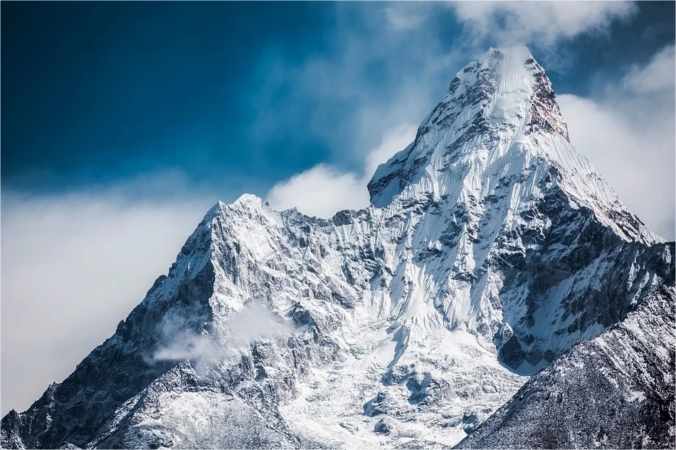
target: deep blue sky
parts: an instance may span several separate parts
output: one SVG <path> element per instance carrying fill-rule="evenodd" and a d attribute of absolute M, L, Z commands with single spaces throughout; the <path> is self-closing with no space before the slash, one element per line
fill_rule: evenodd
<path fill-rule="evenodd" d="M 377 144 L 380 135 L 397 117 L 379 117 L 425 65 L 425 96 L 406 118 L 418 122 L 442 95 L 454 73 L 469 61 L 457 55 L 441 69 L 429 71 L 429 58 L 460 49 L 469 56 L 474 50 L 463 40 L 466 32 L 450 8 L 428 4 L 407 5 L 411 11 L 434 8 L 434 13 L 414 35 L 391 31 L 383 22 L 383 3 L 266 3 L 2 2 L 2 188 L 40 192 L 70 191 L 170 170 L 180 170 L 190 183 L 206 184 L 227 201 L 246 191 L 263 195 L 272 184 L 323 161 L 351 170 L 361 167 L 366 148 Z M 674 2 L 641 2 L 632 20 L 614 23 L 606 34 L 581 35 L 560 45 L 567 57 L 559 63 L 535 46 L 532 53 L 546 66 L 557 92 L 591 96 L 599 78 L 610 80 L 631 64 L 645 63 L 658 50 L 674 40 Z M 363 129 L 365 116 L 356 114 L 358 108 L 369 110 L 373 124 Z M 339 83 L 334 92 L 326 83 Z"/>

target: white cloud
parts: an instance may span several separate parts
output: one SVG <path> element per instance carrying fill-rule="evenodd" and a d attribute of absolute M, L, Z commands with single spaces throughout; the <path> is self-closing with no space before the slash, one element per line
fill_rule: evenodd
<path fill-rule="evenodd" d="M 674 170 L 675 162 L 674 149 L 676 145 L 674 102 L 674 46 L 669 46 L 660 52 L 645 67 L 633 67 L 623 80 L 606 88 L 600 98 L 586 99 L 571 95 L 561 95 L 558 99 L 564 117 L 568 124 L 572 142 L 580 152 L 588 157 L 618 194 L 623 203 L 654 231 L 666 239 L 673 240 L 675 235 L 674 181 L 676 177 Z"/>
<path fill-rule="evenodd" d="M 468 31 L 477 43 L 487 39 L 502 46 L 518 44 L 526 44 L 549 48 L 561 40 L 571 38 L 579 34 L 605 31 L 613 21 L 628 18 L 636 12 L 636 5 L 632 2 L 522 2 L 500 1 L 498 2 L 459 2 L 450 4 L 454 9 L 459 20 L 466 23 Z"/>
<path fill-rule="evenodd" d="M 329 219 L 335 212 L 344 209 L 360 208 L 368 205 L 369 201 L 368 193 L 360 178 L 352 173 L 341 173 L 331 166 L 323 165 L 318 165 L 287 180 L 276 184 L 267 195 L 267 200 L 275 209 L 282 210 L 296 207 L 305 214 Z"/>
<path fill-rule="evenodd" d="M 161 329 L 161 341 L 151 359 L 156 361 L 167 360 L 192 360 L 196 362 L 196 371 L 204 372 L 226 361 L 236 362 L 241 359 L 242 352 L 247 352 L 253 343 L 260 340 L 276 340 L 290 336 L 294 331 L 292 324 L 273 314 L 267 307 L 260 303 L 253 301 L 245 305 L 241 310 L 233 312 L 221 326 L 217 337 L 204 334 L 198 334 L 186 326 L 186 318 L 170 315 L 164 318 Z"/>
<path fill-rule="evenodd" d="M 675 67 L 676 62 L 675 55 L 675 45 L 669 45 L 653 57 L 648 65 L 644 67 L 634 66 L 624 79 L 623 84 L 626 89 L 638 94 L 650 94 L 674 89 Z"/>
<path fill-rule="evenodd" d="M 130 200 L 121 193 L 139 191 L 138 181 L 129 186 L 125 185 L 97 193 L 29 198 L 3 191 L 2 220 L 2 416 L 11 409 L 24 410 L 41 395 L 51 382 L 63 380 L 87 354 L 114 332 L 117 324 L 140 302 L 157 276 L 166 272 L 186 239 L 211 205 L 203 199 L 177 199 L 161 203 L 149 200 Z"/>
<path fill-rule="evenodd" d="M 369 205 L 369 194 L 366 186 L 378 165 L 385 162 L 396 153 L 402 150 L 414 140 L 417 127 L 407 123 L 385 131 L 378 146 L 369 151 L 366 157 L 364 173 L 359 175 L 351 172 L 342 172 L 333 167 L 321 164 L 277 184 L 271 189 L 267 196 L 267 201 L 276 209 L 283 210 L 295 207 L 304 214 L 325 218 L 330 218 L 338 211 L 346 209 L 360 209 Z"/>

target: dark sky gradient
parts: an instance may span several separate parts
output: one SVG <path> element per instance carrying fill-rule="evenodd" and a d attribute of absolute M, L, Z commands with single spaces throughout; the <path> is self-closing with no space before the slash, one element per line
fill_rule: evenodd
<path fill-rule="evenodd" d="M 377 142 L 351 139 L 348 121 L 355 103 L 349 98 L 324 98 L 307 95 L 302 81 L 291 76 L 270 87 L 268 70 L 278 61 L 284 69 L 299 67 L 315 59 L 331 61 L 343 52 L 346 34 L 359 37 L 364 53 L 389 38 L 393 52 L 376 53 L 357 69 L 355 83 L 378 103 L 395 96 L 406 77 L 415 76 L 418 62 L 410 44 L 394 40 L 376 13 L 384 4 L 279 3 L 46 2 L 2 2 L 2 187 L 39 192 L 76 190 L 167 170 L 180 170 L 190 182 L 207 184 L 228 201 L 246 190 L 261 195 L 275 182 L 325 161 L 354 170 L 366 149 L 348 148 Z M 627 62 L 644 63 L 658 50 L 674 39 L 674 2 L 640 2 L 638 14 L 630 21 L 612 24 L 608 35 L 583 35 L 566 43 L 570 60 L 548 71 L 558 93 L 593 95 L 594 79 L 619 77 Z M 451 9 L 428 4 L 410 7 L 438 8 L 414 45 L 452 48 L 463 35 Z M 452 62 L 448 71 L 431 79 L 429 88 L 438 100 L 455 72 L 469 61 Z M 383 129 L 373 129 L 373 139 L 378 139 Z M 258 126 L 262 116 L 270 125 Z M 536 59 L 547 58 L 533 49 Z"/>
<path fill-rule="evenodd" d="M 28 3 L 18 2 L 2 4 L 3 122 L 3 182 L 12 183 L 27 175 L 36 175 L 25 181 L 52 188 L 54 184 L 84 183 L 177 166 L 198 177 L 212 175 L 212 171 L 220 171 L 229 176 L 265 167 L 270 155 L 257 155 L 247 151 L 243 132 L 251 119 L 246 98 L 256 93 L 249 80 L 258 56 L 272 46 L 280 46 L 289 58 L 299 58 L 322 45 L 304 37 L 321 35 L 324 4 L 264 5 L 232 3 L 107 3 Z M 288 170 L 298 170 L 307 162 L 290 159 Z M 266 152 L 273 154 L 284 150 L 272 145 Z M 321 159 L 323 150 L 319 147 L 311 150 Z"/>

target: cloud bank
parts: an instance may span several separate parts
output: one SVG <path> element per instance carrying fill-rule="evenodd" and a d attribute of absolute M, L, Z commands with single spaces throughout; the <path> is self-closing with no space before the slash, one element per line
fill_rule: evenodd
<path fill-rule="evenodd" d="M 166 272 L 186 239 L 192 232 L 210 205 L 202 199 L 143 200 L 126 197 L 123 192 L 139 192 L 139 186 L 135 182 L 104 191 L 58 196 L 26 196 L 3 191 L 2 218 L 2 382 L 2 415 L 13 409 L 24 410 L 41 395 L 50 383 L 62 381 L 87 354 L 115 331 L 117 325 L 141 300 L 158 275 Z"/>

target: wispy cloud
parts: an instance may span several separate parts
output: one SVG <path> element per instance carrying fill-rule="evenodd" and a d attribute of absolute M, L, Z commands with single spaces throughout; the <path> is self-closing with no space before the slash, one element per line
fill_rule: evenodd
<path fill-rule="evenodd" d="M 629 72 L 624 78 L 622 83 L 624 88 L 635 94 L 659 94 L 672 92 L 674 89 L 674 82 L 676 58 L 675 57 L 675 47 L 673 44 L 667 46 L 651 58 L 650 62 L 645 66 L 633 66 Z"/>
<path fill-rule="evenodd" d="M 234 362 L 240 359 L 242 353 L 247 353 L 252 344 L 258 341 L 273 340 L 284 338 L 292 335 L 294 328 L 289 322 L 273 314 L 266 306 L 255 301 L 251 301 L 241 309 L 230 314 L 225 321 L 219 321 L 219 326 L 215 334 L 197 333 L 186 325 L 186 318 L 173 315 L 168 315 L 162 323 L 160 331 L 161 340 L 151 358 L 156 361 L 170 360 L 175 361 L 189 360 L 193 361 L 198 372 L 206 373 L 209 369 L 225 362 Z"/>
<path fill-rule="evenodd" d="M 384 132 L 406 123 L 419 123 L 443 95 L 453 73 L 465 60 L 459 49 L 445 46 L 430 27 L 421 26 L 413 32 L 392 31 L 392 24 L 388 19 L 387 8 L 391 8 L 389 16 L 401 26 L 410 26 L 426 14 L 427 8 L 395 5 L 360 4 L 336 3 L 335 8 L 335 22 L 327 39 L 328 50 L 308 55 L 300 61 L 279 50 L 266 54 L 257 68 L 256 83 L 261 93 L 251 101 L 256 117 L 249 131 L 259 146 L 270 141 L 279 142 L 293 135 L 293 140 L 320 144 L 328 153 L 323 162 L 354 170 L 362 165 L 366 154 L 377 145 Z"/>
<path fill-rule="evenodd" d="M 448 3 L 454 9 L 459 20 L 464 23 L 475 44 L 497 43 L 502 46 L 518 44 L 525 44 L 542 48 L 550 48 L 562 40 L 569 39 L 580 34 L 605 32 L 613 21 L 627 19 L 637 12 L 636 5 L 632 2 L 538 2 L 524 1 L 468 2 Z"/>
<path fill-rule="evenodd" d="M 388 25 L 391 29 L 399 31 L 404 30 L 413 30 L 419 28 L 426 19 L 426 14 L 422 13 L 419 8 L 417 12 L 413 11 L 404 4 L 395 4 L 394 6 L 390 6 L 383 9 Z"/>

